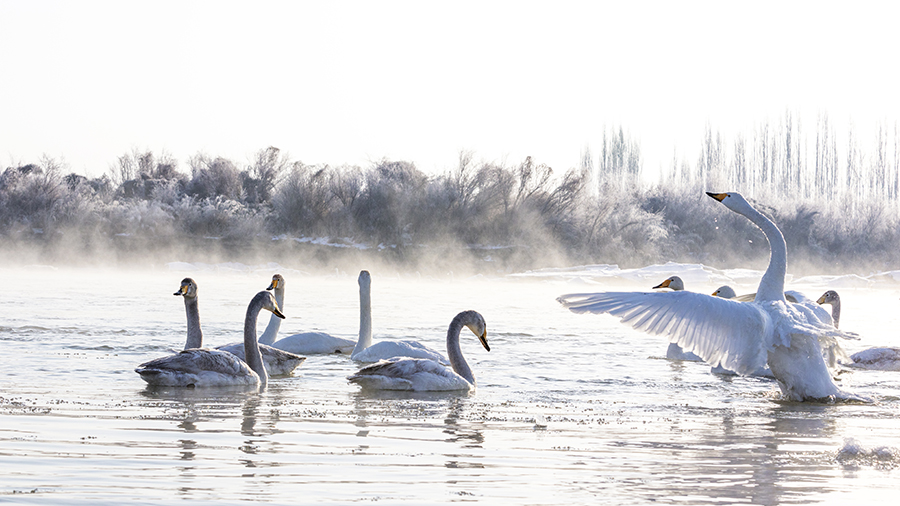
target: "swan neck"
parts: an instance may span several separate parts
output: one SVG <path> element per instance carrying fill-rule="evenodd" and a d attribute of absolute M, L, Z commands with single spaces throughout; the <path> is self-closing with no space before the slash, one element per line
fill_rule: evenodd
<path fill-rule="evenodd" d="M 835 300 L 831 303 L 832 305 L 832 315 L 833 325 L 836 329 L 839 328 L 839 323 L 841 311 L 841 304 L 839 296 L 835 296 Z"/>
<path fill-rule="evenodd" d="M 447 351 L 452 370 L 461 376 L 474 386 L 476 382 L 474 376 L 461 351 L 459 342 L 460 332 L 464 325 L 463 319 L 459 315 L 452 320 L 448 329 L 447 338 Z"/>
<path fill-rule="evenodd" d="M 362 351 L 371 346 L 373 342 L 372 331 L 371 294 L 371 289 L 369 285 L 365 284 L 360 285 L 359 297 L 360 305 L 360 320 L 358 341 L 351 355 L 352 356 Z"/>
<path fill-rule="evenodd" d="M 185 350 L 190 349 L 201 348 L 203 339 L 198 307 L 198 298 L 185 296 L 184 301 L 187 319 L 187 334 Z"/>
<path fill-rule="evenodd" d="M 756 300 L 784 300 L 784 281 L 786 273 L 786 245 L 783 235 L 774 222 L 752 207 L 744 215 L 760 228 L 770 245 L 770 257 L 769 264 L 760 282 L 757 292 Z"/>
<path fill-rule="evenodd" d="M 275 341 L 283 320 L 272 313 L 268 324 L 262 335 L 259 337 L 258 342 L 261 344 L 272 345 Z M 279 309 L 284 310 L 284 289 L 280 286 L 273 290 L 276 301 Z"/>
<path fill-rule="evenodd" d="M 244 325 L 244 350 L 246 363 L 252 370 L 258 374 L 261 386 L 266 386 L 268 377 L 263 363 L 257 340 L 256 328 L 258 315 L 262 308 L 262 304 L 260 299 L 255 298 L 251 303 L 247 310 Z"/>

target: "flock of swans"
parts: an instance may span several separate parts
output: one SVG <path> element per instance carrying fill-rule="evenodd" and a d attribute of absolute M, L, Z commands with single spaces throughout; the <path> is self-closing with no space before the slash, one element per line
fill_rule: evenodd
<path fill-rule="evenodd" d="M 671 292 L 610 292 L 565 294 L 556 300 L 575 313 L 609 314 L 638 330 L 667 337 L 676 347 L 666 355 L 691 354 L 720 370 L 745 375 L 758 374 L 765 371 L 777 380 L 784 398 L 795 401 L 816 400 L 866 400 L 839 388 L 833 379 L 841 360 L 845 357 L 838 339 L 857 339 L 855 334 L 839 330 L 839 296 L 831 290 L 814 302 L 797 292 L 784 292 L 787 252 L 784 237 L 776 225 L 753 207 L 738 192 L 706 193 L 732 211 L 744 216 L 761 229 L 771 247 L 769 263 L 755 294 L 736 297 L 732 288 L 726 286 L 709 295 L 684 291 L 683 282 L 675 276 L 653 288 L 672 288 Z M 900 350 L 893 348 L 876 348 L 850 357 L 856 366 L 889 369 L 900 366 Z M 834 312 L 830 315 L 820 304 L 831 304 Z"/>
<path fill-rule="evenodd" d="M 220 346 L 214 349 L 204 348 L 198 302 L 198 286 L 192 278 L 185 278 L 175 296 L 183 296 L 187 319 L 187 339 L 183 351 L 141 364 L 134 370 L 151 386 L 176 387 L 245 386 L 265 387 L 269 376 L 289 375 L 307 359 L 301 355 L 338 353 L 348 355 L 350 359 L 362 363 L 372 363 L 348 377 L 349 381 L 370 389 L 432 391 L 471 390 L 476 386 L 475 378 L 460 349 L 459 338 L 463 327 L 470 329 L 488 352 L 486 324 L 481 314 L 475 311 L 464 311 L 455 316 L 448 329 L 446 341 L 448 359 L 438 352 L 412 340 L 372 342 L 371 277 L 368 271 L 362 270 L 358 279 L 360 294 L 360 319 L 359 336 L 356 342 L 319 332 L 295 334 L 276 340 L 284 314 L 280 311 L 284 304 L 285 279 L 279 274 L 275 274 L 267 290 L 257 293 L 249 304 L 245 318 L 243 342 Z M 259 314 L 264 308 L 273 314 L 263 336 L 257 337 L 256 327 Z"/>
<path fill-rule="evenodd" d="M 761 228 L 770 246 L 770 261 L 755 294 L 738 296 L 730 286 L 722 286 L 710 295 L 686 291 L 682 280 L 674 275 L 652 289 L 668 288 L 672 291 L 575 293 L 560 296 L 557 300 L 572 312 L 609 314 L 640 331 L 665 336 L 670 340 L 667 359 L 704 361 L 712 366 L 712 372 L 774 377 L 787 400 L 866 400 L 839 388 L 834 380 L 842 364 L 875 369 L 900 370 L 900 348 L 875 348 L 847 357 L 839 344 L 841 339 L 855 339 L 859 336 L 839 329 L 840 297 L 831 289 L 814 301 L 797 292 L 784 290 L 787 252 L 783 234 L 773 222 L 750 205 L 740 193 L 708 193 L 708 195 Z M 176 295 L 183 296 L 187 318 L 187 338 L 184 351 L 141 364 L 135 371 L 150 385 L 167 386 L 266 385 L 269 376 L 289 375 L 310 354 L 339 353 L 365 365 L 346 379 L 367 389 L 432 391 L 473 390 L 476 380 L 460 349 L 459 337 L 463 326 L 475 334 L 486 351 L 490 351 L 484 318 L 477 311 L 463 311 L 453 318 L 446 335 L 447 357 L 415 341 L 386 341 L 372 343 L 371 275 L 363 270 L 358 277 L 360 313 L 359 335 L 356 342 L 319 332 L 301 333 L 277 339 L 283 314 L 285 279 L 276 273 L 267 289 L 258 293 L 249 304 L 245 318 L 243 342 L 211 349 L 203 347 L 195 281 L 186 277 Z M 255 323 L 262 308 L 272 313 L 267 329 L 257 340 Z M 831 314 L 822 305 L 832 305 Z"/>

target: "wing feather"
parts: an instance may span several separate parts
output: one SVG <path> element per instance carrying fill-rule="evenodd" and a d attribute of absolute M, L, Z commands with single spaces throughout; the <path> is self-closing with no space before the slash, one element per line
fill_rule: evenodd
<path fill-rule="evenodd" d="M 575 313 L 607 313 L 638 330 L 651 334 L 666 336 L 670 341 L 678 344 L 686 352 L 692 352 L 715 367 L 719 365 L 742 374 L 749 374 L 766 365 L 767 351 L 771 344 L 764 341 L 770 322 L 765 312 L 754 303 L 745 303 L 698 293 L 680 291 L 676 292 L 613 292 L 570 294 L 559 297 L 557 301 Z"/>

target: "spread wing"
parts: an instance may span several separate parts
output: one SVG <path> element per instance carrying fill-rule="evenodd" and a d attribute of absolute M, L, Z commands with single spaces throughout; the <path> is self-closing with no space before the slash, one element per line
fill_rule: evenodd
<path fill-rule="evenodd" d="M 754 303 L 736 301 L 693 292 L 678 291 L 674 292 L 614 292 L 567 294 L 556 299 L 565 307 L 576 313 L 606 313 L 617 317 L 623 322 L 642 332 L 665 336 L 688 352 L 693 352 L 712 366 L 720 365 L 727 369 L 743 374 L 749 374 L 766 365 L 768 348 L 772 343 L 767 342 L 772 334 L 770 319 L 766 313 Z"/>

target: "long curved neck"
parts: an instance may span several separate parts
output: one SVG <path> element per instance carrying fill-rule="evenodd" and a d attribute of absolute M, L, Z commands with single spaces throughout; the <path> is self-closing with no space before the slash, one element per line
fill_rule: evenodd
<path fill-rule="evenodd" d="M 185 296 L 184 301 L 187 319 L 187 337 L 184 350 L 190 349 L 201 348 L 203 340 L 198 307 L 198 298 Z"/>
<path fill-rule="evenodd" d="M 768 267 L 761 280 L 757 291 L 756 300 L 784 300 L 784 281 L 786 273 L 786 244 L 782 233 L 775 224 L 761 213 L 751 207 L 743 213 L 749 220 L 759 227 L 766 237 L 770 246 L 770 258 Z"/>
<path fill-rule="evenodd" d="M 373 342 L 372 331 L 371 294 L 371 287 L 367 284 L 361 284 L 359 293 L 360 305 L 360 321 L 358 341 L 351 355 L 355 354 L 362 351 L 371 346 Z"/>
<path fill-rule="evenodd" d="M 461 351 L 459 343 L 459 339 L 461 330 L 464 325 L 463 319 L 458 315 L 452 321 L 449 327 L 446 340 L 448 356 L 452 369 L 470 383 L 474 385 L 476 383 L 474 376 Z"/>
<path fill-rule="evenodd" d="M 836 329 L 839 328 L 839 323 L 841 311 L 841 302 L 839 296 L 836 294 L 834 299 L 831 303 L 832 307 L 832 315 L 833 325 Z"/>
<path fill-rule="evenodd" d="M 266 386 L 268 377 L 257 342 L 256 327 L 259 312 L 262 308 L 262 304 L 255 298 L 252 304 L 248 307 L 244 324 L 244 346 L 245 360 L 248 366 L 259 375 L 261 386 Z"/>
<path fill-rule="evenodd" d="M 258 342 L 262 344 L 270 345 L 274 343 L 277 337 L 282 321 L 282 319 L 272 314 L 268 324 L 263 334 L 259 337 Z M 283 310 L 284 306 L 284 288 L 281 285 L 273 290 L 274 295 L 279 309 Z"/>

